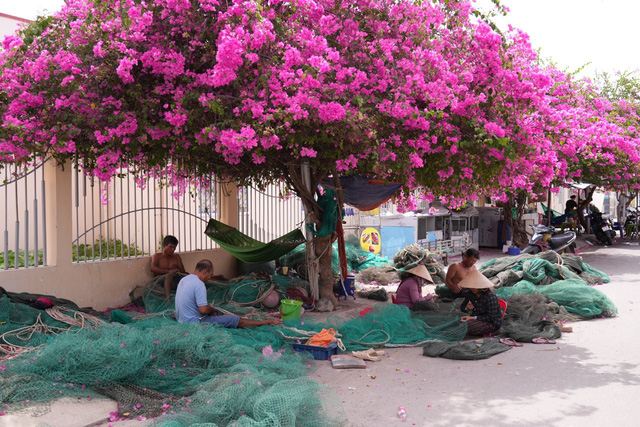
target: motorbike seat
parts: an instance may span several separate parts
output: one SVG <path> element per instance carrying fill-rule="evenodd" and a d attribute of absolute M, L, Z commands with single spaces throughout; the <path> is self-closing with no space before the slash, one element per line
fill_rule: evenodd
<path fill-rule="evenodd" d="M 576 239 L 576 232 L 564 232 L 566 233 L 554 235 L 547 240 L 551 248 L 559 247 L 564 245 L 571 241 Z"/>

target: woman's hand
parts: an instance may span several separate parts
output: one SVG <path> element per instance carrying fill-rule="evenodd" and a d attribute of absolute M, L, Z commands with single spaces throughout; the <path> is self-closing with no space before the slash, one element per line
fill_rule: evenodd
<path fill-rule="evenodd" d="M 467 322 L 471 320 L 475 320 L 475 317 L 473 316 L 462 316 L 460 319 L 460 321 L 465 322 Z"/>

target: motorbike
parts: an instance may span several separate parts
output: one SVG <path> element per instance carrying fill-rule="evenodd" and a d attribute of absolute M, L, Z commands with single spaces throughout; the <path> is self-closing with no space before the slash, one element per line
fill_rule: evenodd
<path fill-rule="evenodd" d="M 609 246 L 613 244 L 613 240 L 616 235 L 613 229 L 611 221 L 609 218 L 605 218 L 599 211 L 591 211 L 590 216 L 591 227 L 594 234 L 598 241 L 605 245 Z"/>
<path fill-rule="evenodd" d="M 635 212 L 629 212 L 627 215 L 624 225 L 624 233 L 625 237 L 630 237 L 633 233 L 633 231 L 638 222 L 637 216 Z"/>
<path fill-rule="evenodd" d="M 558 235 L 556 228 L 552 226 L 548 226 L 541 224 L 536 225 L 530 225 L 534 232 L 534 233 L 530 239 L 527 247 L 523 249 L 522 253 L 535 254 L 548 250 L 552 250 L 559 253 L 567 250 L 575 254 L 576 247 L 575 243 L 577 236 L 575 232 L 569 231 Z"/>

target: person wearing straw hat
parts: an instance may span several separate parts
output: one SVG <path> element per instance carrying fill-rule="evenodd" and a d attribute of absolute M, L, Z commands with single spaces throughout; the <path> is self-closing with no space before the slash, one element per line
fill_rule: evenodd
<path fill-rule="evenodd" d="M 398 304 L 406 306 L 411 309 L 415 308 L 416 303 L 423 301 L 430 301 L 434 296 L 434 294 L 429 294 L 423 297 L 422 294 L 422 288 L 425 283 L 434 284 L 434 283 L 425 265 L 421 264 L 402 273 L 400 277 L 401 281 L 396 293 L 396 300 Z"/>
<path fill-rule="evenodd" d="M 493 283 L 477 270 L 474 270 L 465 277 L 459 284 L 460 287 L 470 291 L 462 302 L 461 310 L 471 315 L 462 316 L 460 320 L 467 323 L 468 327 L 468 335 L 481 336 L 498 331 L 502 324 L 502 312 L 496 295 L 490 289 L 494 287 Z"/>

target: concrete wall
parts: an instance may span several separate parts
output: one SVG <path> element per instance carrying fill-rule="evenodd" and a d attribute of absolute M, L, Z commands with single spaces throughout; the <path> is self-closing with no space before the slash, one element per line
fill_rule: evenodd
<path fill-rule="evenodd" d="M 128 295 L 131 290 L 137 286 L 145 284 L 152 276 L 150 272 L 150 257 L 146 257 L 76 264 L 72 263 L 72 204 L 71 167 L 60 168 L 47 161 L 45 165 L 45 177 L 47 200 L 47 238 L 48 266 L 23 269 L 0 270 L 0 285 L 8 291 L 44 294 L 69 299 L 84 307 L 89 306 L 99 310 L 109 307 L 116 307 L 130 302 Z M 187 271 L 192 271 L 199 259 L 208 258 L 213 262 L 216 273 L 229 277 L 235 277 L 237 270 L 237 260 L 229 253 L 221 249 L 180 253 Z M 231 187 L 228 196 L 223 197 L 220 215 L 221 221 L 237 228 L 238 216 L 237 188 Z"/>

